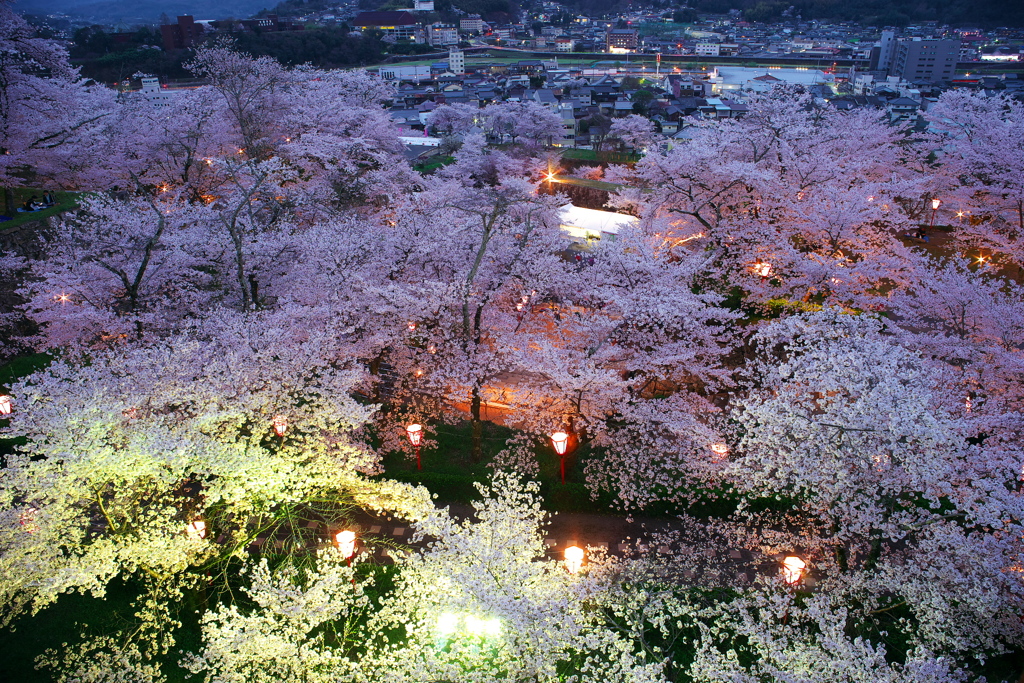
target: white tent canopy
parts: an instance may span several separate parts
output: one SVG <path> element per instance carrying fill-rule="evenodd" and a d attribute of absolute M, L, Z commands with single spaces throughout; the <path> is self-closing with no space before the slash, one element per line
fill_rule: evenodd
<path fill-rule="evenodd" d="M 577 207 L 569 203 L 561 207 L 560 220 L 560 227 L 576 240 L 599 239 L 614 239 L 621 229 L 637 222 L 635 217 L 618 213 Z"/>

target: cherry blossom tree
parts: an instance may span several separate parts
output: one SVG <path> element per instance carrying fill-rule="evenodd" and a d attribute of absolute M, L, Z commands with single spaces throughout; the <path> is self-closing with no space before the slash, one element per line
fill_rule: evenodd
<path fill-rule="evenodd" d="M 466 135 L 476 124 L 477 120 L 481 115 L 480 109 L 470 105 L 459 103 L 441 105 L 435 108 L 427 117 L 428 126 L 440 134 L 447 137 Z"/>
<path fill-rule="evenodd" d="M 19 410 L 4 431 L 25 436 L 28 443 L 7 460 L 2 485 L 4 572 L 20 579 L 4 584 L 3 600 L 10 618 L 29 605 L 37 610 L 71 589 L 101 594 L 114 576 L 138 573 L 162 590 L 180 591 L 179 579 L 190 566 L 213 566 L 250 544 L 255 535 L 277 527 L 278 511 L 320 499 L 394 511 L 418 518 L 429 505 L 423 491 L 404 485 L 370 482 L 363 475 L 377 473 L 377 456 L 362 446 L 356 432 L 373 412 L 347 397 L 359 374 L 335 362 L 328 336 L 277 327 L 272 317 L 249 317 L 168 339 L 150 348 L 123 349 L 91 355 L 88 365 L 63 359 L 11 389 Z M 192 521 L 203 520 L 205 532 L 200 539 L 186 531 Z M 289 542 L 303 544 L 302 536 L 291 534 Z"/>
<path fill-rule="evenodd" d="M 972 243 L 1007 254 L 1019 264 L 1021 259 L 1021 235 L 1024 230 L 1024 190 L 1019 171 L 1024 161 L 1024 144 L 1021 140 L 1024 129 L 1024 105 L 1005 95 L 990 97 L 958 90 L 944 93 L 927 115 L 931 130 L 936 131 L 940 169 L 949 179 L 954 195 L 946 200 L 946 209 L 959 217 L 955 227 Z M 978 219 L 978 226 L 971 219 L 972 215 Z"/>
<path fill-rule="evenodd" d="M 533 102 L 522 102 L 509 101 L 488 105 L 481 112 L 484 124 L 484 129 L 487 133 L 500 141 L 504 141 L 506 137 L 514 144 L 520 139 L 530 146 L 550 144 L 553 139 L 560 139 L 562 134 L 562 121 L 558 114 L 543 105 Z"/>
<path fill-rule="evenodd" d="M 87 162 L 97 150 L 95 143 L 112 111 L 114 94 L 103 86 L 88 86 L 70 65 L 65 50 L 51 40 L 35 38 L 35 31 L 6 2 L 0 3 L 0 140 L 0 184 L 5 190 L 6 211 L 14 212 L 10 188 L 41 180 L 53 186 L 73 188 L 86 176 Z"/>
<path fill-rule="evenodd" d="M 697 127 L 692 139 L 662 154 L 649 154 L 632 170 L 614 167 L 607 177 L 629 185 L 616 198 L 617 205 L 634 207 L 646 215 L 667 221 L 666 237 L 685 241 L 699 235 L 699 246 L 712 249 L 716 257 L 716 271 L 725 286 L 741 286 L 754 301 L 778 296 L 822 296 L 863 306 L 882 276 L 901 287 L 909 253 L 896 236 L 905 231 L 912 217 L 905 207 L 918 206 L 906 198 L 920 197 L 924 189 L 920 159 L 895 131 L 871 112 L 847 113 L 819 105 L 782 89 L 750 100 L 750 115 L 738 120 L 705 123 Z M 841 131 L 858 130 L 855 142 Z"/>
<path fill-rule="evenodd" d="M 632 114 L 623 118 L 617 119 L 612 123 L 609 136 L 620 140 L 625 146 L 638 151 L 646 150 L 653 145 L 661 136 L 657 134 L 653 122 L 645 116 Z"/>
<path fill-rule="evenodd" d="M 1022 639 L 1020 622 L 1012 616 L 1023 595 L 1019 582 L 1009 578 L 1006 568 L 1020 561 L 1021 503 L 1018 480 L 1024 459 L 1019 448 L 998 439 L 981 439 L 960 398 L 949 393 L 951 370 L 934 365 L 883 336 L 878 322 L 828 309 L 818 314 L 790 317 L 764 328 L 755 338 L 764 355 L 754 368 L 758 388 L 737 402 L 736 423 L 740 435 L 728 473 L 740 490 L 797 500 L 792 524 L 800 534 L 761 534 L 761 546 L 802 545 L 839 578 L 831 590 L 846 597 L 845 604 L 868 603 L 873 616 L 896 602 L 906 606 L 920 626 L 913 637 L 931 651 L 967 652 L 999 648 Z M 968 599 L 952 585 L 979 584 Z"/>

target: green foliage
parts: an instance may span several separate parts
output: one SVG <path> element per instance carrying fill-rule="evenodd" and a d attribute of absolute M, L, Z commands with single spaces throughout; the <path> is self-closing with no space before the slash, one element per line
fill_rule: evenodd
<path fill-rule="evenodd" d="M 33 196 L 41 199 L 46 190 L 35 188 L 18 188 L 13 190 L 14 207 L 5 207 L 9 213 L 5 214 L 12 220 L 0 222 L 0 232 L 13 228 L 24 223 L 38 221 L 74 208 L 78 206 L 78 199 L 81 193 L 67 192 L 52 192 L 56 202 L 54 206 L 40 211 L 28 212 L 17 212 L 16 209 L 20 207 Z"/>
<path fill-rule="evenodd" d="M 378 38 L 365 35 L 361 37 L 350 35 L 341 28 L 320 28 L 304 31 L 241 33 L 235 36 L 238 49 L 256 56 L 272 56 L 285 65 L 311 64 L 316 67 L 331 68 L 375 63 L 383 58 L 385 45 Z"/>
<path fill-rule="evenodd" d="M 450 164 L 455 161 L 454 157 L 442 155 L 434 155 L 424 160 L 415 164 L 414 169 L 420 173 L 426 175 L 432 173 L 439 168 Z"/>
<path fill-rule="evenodd" d="M 151 74 L 164 80 L 191 78 L 191 74 L 182 65 L 193 57 L 190 51 L 169 53 L 156 49 L 137 49 L 112 52 L 99 56 L 94 56 L 75 59 L 73 63 L 81 68 L 82 76 L 104 83 L 120 82 L 131 78 L 133 74 L 139 72 Z"/>
<path fill-rule="evenodd" d="M 0 391 L 6 391 L 16 381 L 48 366 L 54 357 L 44 353 L 38 353 L 30 355 L 16 357 L 8 363 L 0 367 Z"/>
<path fill-rule="evenodd" d="M 779 298 L 768 300 L 765 305 L 768 313 L 768 317 L 774 318 L 789 313 L 815 312 L 822 310 L 822 306 L 816 303 L 790 300 Z"/>

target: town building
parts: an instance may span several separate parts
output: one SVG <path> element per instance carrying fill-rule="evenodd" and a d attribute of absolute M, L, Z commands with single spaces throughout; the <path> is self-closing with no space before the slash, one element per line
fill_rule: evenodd
<path fill-rule="evenodd" d="M 712 42 L 702 42 L 695 44 L 694 54 L 700 56 L 720 56 L 720 44 Z"/>
<path fill-rule="evenodd" d="M 609 52 L 621 52 L 636 51 L 639 41 L 638 32 L 634 29 L 609 29 L 606 34 L 606 50 Z"/>
<path fill-rule="evenodd" d="M 425 38 L 417 17 L 409 11 L 379 11 L 377 12 L 363 12 L 357 15 L 352 21 L 352 26 L 361 30 L 377 30 L 382 32 L 385 37 L 410 40 L 419 43 L 425 42 Z"/>
<path fill-rule="evenodd" d="M 911 38 L 898 40 L 889 74 L 913 82 L 931 82 L 950 81 L 954 76 L 960 49 L 960 40 Z"/>
<path fill-rule="evenodd" d="M 426 33 L 427 43 L 433 46 L 442 46 L 455 45 L 459 42 L 458 31 L 453 25 L 436 23 L 429 26 Z"/>
<path fill-rule="evenodd" d="M 192 15 L 178 16 L 176 24 L 161 25 L 161 31 L 165 51 L 171 51 L 187 49 L 196 44 L 202 37 L 204 33 L 204 24 L 195 22 Z"/>
<path fill-rule="evenodd" d="M 450 71 L 454 74 L 464 74 L 466 70 L 465 67 L 465 53 L 461 50 L 452 47 L 449 51 L 449 55 L 448 66 Z"/>
<path fill-rule="evenodd" d="M 484 23 L 479 15 L 472 15 L 460 19 L 460 25 L 459 27 L 461 31 L 471 33 L 482 33 L 484 29 Z"/>
<path fill-rule="evenodd" d="M 159 80 L 155 77 L 144 77 L 140 80 L 142 84 L 141 93 L 144 99 L 151 105 L 158 108 L 170 106 L 175 98 L 175 93 L 166 89 L 160 87 Z"/>

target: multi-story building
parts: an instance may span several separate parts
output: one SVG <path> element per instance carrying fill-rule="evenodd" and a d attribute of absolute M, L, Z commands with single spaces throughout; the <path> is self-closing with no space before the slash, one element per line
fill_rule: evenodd
<path fill-rule="evenodd" d="M 695 54 L 699 56 L 720 56 L 720 44 L 712 42 L 702 42 L 697 43 L 695 47 Z"/>
<path fill-rule="evenodd" d="M 456 45 L 459 41 L 458 32 L 456 28 L 452 25 L 436 23 L 429 26 L 426 35 L 428 44 L 435 46 L 441 46 Z"/>
<path fill-rule="evenodd" d="M 460 30 L 464 32 L 475 33 L 482 33 L 484 23 L 479 15 L 472 15 L 460 19 Z"/>
<path fill-rule="evenodd" d="M 619 52 L 636 51 L 639 41 L 638 32 L 634 29 L 609 29 L 606 34 L 606 48 L 608 52 Z"/>
<path fill-rule="evenodd" d="M 449 51 L 449 70 L 455 74 L 465 74 L 465 55 L 462 50 L 451 48 Z"/>
<path fill-rule="evenodd" d="M 204 32 L 204 24 L 196 23 L 191 15 L 178 16 L 176 24 L 161 25 L 161 31 L 165 52 L 190 48 L 200 40 Z"/>
<path fill-rule="evenodd" d="M 143 98 L 154 107 L 166 107 L 171 105 L 175 97 L 175 93 L 160 87 L 159 80 L 155 77 L 145 77 L 141 79 L 142 83 L 142 88 L 141 90 Z"/>
<path fill-rule="evenodd" d="M 896 42 L 895 33 L 890 30 L 882 31 L 880 41 L 872 51 L 870 69 L 888 72 L 891 68 L 896 46 Z"/>
<path fill-rule="evenodd" d="M 897 42 L 892 64 L 889 74 L 913 82 L 925 81 L 929 82 L 950 81 L 954 76 L 960 49 L 960 40 L 912 38 L 914 39 L 902 39 Z"/>
<path fill-rule="evenodd" d="M 381 31 L 385 37 L 391 37 L 397 39 L 407 39 L 419 43 L 425 42 L 425 37 L 417 17 L 409 11 L 382 11 L 378 12 L 362 12 L 352 20 L 352 25 L 359 29 L 369 29 Z"/>
<path fill-rule="evenodd" d="M 565 36 L 560 36 L 555 39 L 555 44 L 557 52 L 572 52 L 575 46 L 575 42 L 573 38 Z"/>

